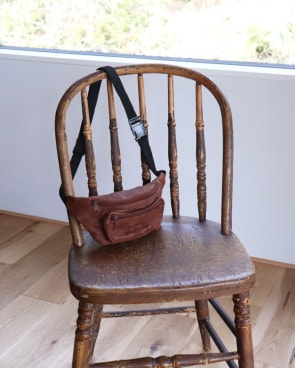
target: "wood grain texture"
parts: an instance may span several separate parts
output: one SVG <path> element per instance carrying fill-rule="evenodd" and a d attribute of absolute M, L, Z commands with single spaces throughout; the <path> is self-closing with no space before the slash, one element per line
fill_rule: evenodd
<path fill-rule="evenodd" d="M 0 288 L 0 309 L 4 307 L 30 287 L 42 276 L 62 259 L 66 257 L 68 253 L 69 245 L 71 243 L 69 229 L 66 225 L 58 231 L 53 233 L 53 235 L 46 240 L 40 243 L 39 246 L 34 249 L 29 253 L 12 265 L 7 268 L 4 274 L 2 274 Z"/>
<path fill-rule="evenodd" d="M 66 267 L 65 254 L 68 250 L 67 228 L 52 234 L 51 240 L 42 242 L 14 265 L 0 263 L 1 280 L 0 287 L 0 302 L 4 298 L 7 302 L 1 304 L 0 315 L 0 368 L 39 368 L 48 367 L 71 368 L 73 340 L 78 303 L 65 288 L 67 281 L 66 270 L 62 271 L 62 266 Z M 252 291 L 252 311 L 255 368 L 294 368 L 295 324 L 295 270 L 256 262 L 256 283 Z M 103 320 L 93 359 L 106 360 L 130 358 L 150 354 L 155 357 L 176 351 L 180 353 L 191 354 L 201 350 L 201 340 L 197 326 L 195 313 L 177 315 L 113 318 Z M 1 227 L 5 216 L 7 240 L 18 231 L 20 224 L 29 223 L 16 216 L 6 214 L 0 218 Z M 209 306 L 211 319 L 227 343 L 229 349 L 233 347 L 230 333 L 223 326 L 213 309 Z M 232 304 L 229 298 L 223 298 L 219 301 L 227 311 L 232 313 Z M 44 262 L 48 255 L 45 251 L 46 245 L 56 253 L 55 257 L 50 257 Z M 29 282 L 22 280 L 25 267 L 28 271 Z M 55 244 L 64 244 L 65 251 L 58 252 Z M 3 289 L 2 282 L 10 278 L 9 287 Z M 225 368 L 224 363 L 215 363 L 212 368 Z M 11 278 L 11 267 L 13 266 L 17 276 Z M 6 248 L 8 252 L 10 247 L 15 249 L 12 241 Z M 171 306 L 182 305 L 184 303 L 171 303 Z M 212 352 L 216 351 L 216 347 L 212 343 Z M 117 306 L 121 311 L 127 306 Z M 108 306 L 108 310 L 115 307 Z"/>
<path fill-rule="evenodd" d="M 59 305 L 33 298 L 22 296 L 17 297 L 17 298 L 5 308 L 0 311 L 0 334 L 1 338 L 0 359 L 0 366 L 4 368 L 18 368 L 26 366 L 31 368 L 46 367 L 70 367 L 70 363 L 72 352 L 73 337 L 75 328 L 73 323 L 76 317 L 77 305 L 71 296 L 65 303 Z"/>
<path fill-rule="evenodd" d="M 23 293 L 23 295 L 58 304 L 62 303 L 71 295 L 68 285 L 68 273 L 67 268 L 68 262 L 68 258 L 66 257 L 43 274 L 34 284 Z"/>
<path fill-rule="evenodd" d="M 9 264 L 13 264 L 24 257 L 27 254 L 40 245 L 40 243 L 44 241 L 50 237 L 55 232 L 61 229 L 63 225 L 38 221 L 24 221 L 28 225 L 23 227 L 16 233 L 9 238 L 1 242 L 0 249 L 0 261 Z"/>
<path fill-rule="evenodd" d="M 276 367 L 295 367 L 295 270 L 285 270 L 275 281 L 269 293 L 266 298 L 261 312 L 256 321 L 258 333 L 255 334 L 255 340 L 256 344 L 255 351 L 257 360 Z M 271 315 L 272 323 L 267 323 Z"/>
<path fill-rule="evenodd" d="M 12 238 L 32 224 L 32 219 L 30 219 L 12 214 L 8 216 L 4 213 L 0 213 L 0 229 L 1 237 L 0 242 L 1 246 L 7 242 L 8 240 Z"/>

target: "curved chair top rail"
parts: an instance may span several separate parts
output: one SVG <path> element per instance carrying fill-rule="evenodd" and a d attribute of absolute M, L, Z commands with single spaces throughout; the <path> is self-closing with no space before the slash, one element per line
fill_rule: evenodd
<path fill-rule="evenodd" d="M 163 64 L 141 64 L 116 67 L 116 71 L 120 75 L 161 74 L 171 75 L 190 79 L 203 86 L 215 97 L 220 109 L 222 120 L 223 142 L 222 198 L 221 215 L 221 230 L 223 234 L 230 234 L 232 225 L 232 188 L 233 166 L 233 133 L 231 109 L 227 100 L 219 88 L 214 82 L 204 75 L 196 71 L 182 67 Z M 69 153 L 66 135 L 66 116 L 68 108 L 71 102 L 76 95 L 91 84 L 107 78 L 106 72 L 101 71 L 96 71 L 76 81 L 69 87 L 61 98 L 56 111 L 55 124 L 57 148 L 59 162 L 62 182 L 66 195 L 75 195 L 73 182 L 71 173 Z M 74 243 L 82 245 L 80 233 L 80 226 L 74 218 L 69 218 L 72 233 L 75 239 Z"/>
<path fill-rule="evenodd" d="M 211 92 L 218 102 L 223 118 L 227 121 L 223 121 L 223 124 L 227 122 L 230 123 L 231 119 L 231 110 L 227 100 L 219 88 L 214 82 L 204 75 L 196 71 L 182 67 L 163 64 L 140 64 L 136 65 L 129 65 L 116 67 L 116 70 L 119 75 L 150 74 L 154 73 L 157 74 L 171 74 L 175 76 L 183 77 L 198 82 L 207 88 Z M 91 84 L 100 80 L 106 79 L 107 76 L 105 72 L 97 71 L 78 80 L 68 88 L 61 99 L 57 109 L 57 113 L 62 109 L 65 113 L 68 106 L 77 93 L 78 93 L 84 88 Z"/>

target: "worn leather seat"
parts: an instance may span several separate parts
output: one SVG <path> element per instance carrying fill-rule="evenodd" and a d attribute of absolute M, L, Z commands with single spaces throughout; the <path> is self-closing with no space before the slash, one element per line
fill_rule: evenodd
<path fill-rule="evenodd" d="M 86 232 L 83 247 L 72 247 L 69 260 L 70 266 L 69 276 L 71 291 L 76 298 L 81 300 L 86 293 L 85 302 L 91 297 L 97 303 L 111 304 L 128 303 L 131 297 L 134 303 L 139 302 L 145 297 L 146 302 L 170 302 L 176 300 L 190 300 L 192 293 L 197 297 L 202 297 L 205 290 L 207 296 L 214 295 L 223 295 L 225 284 L 228 292 L 232 294 L 248 289 L 254 282 L 254 270 L 253 265 L 243 246 L 234 234 L 223 235 L 220 230 L 220 224 L 210 221 L 200 223 L 196 218 L 182 217 L 175 219 L 165 216 L 160 230 L 152 233 L 138 240 L 125 243 L 107 246 L 100 246 Z"/>

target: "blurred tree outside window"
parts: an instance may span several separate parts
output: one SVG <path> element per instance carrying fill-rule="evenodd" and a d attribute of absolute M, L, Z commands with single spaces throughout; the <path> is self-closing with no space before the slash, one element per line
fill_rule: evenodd
<path fill-rule="evenodd" d="M 295 65 L 295 0 L 122 0 L 0 0 L 0 46 L 84 52 L 88 52 L 160 57 L 186 58 L 240 62 L 253 62 L 290 65 Z"/>

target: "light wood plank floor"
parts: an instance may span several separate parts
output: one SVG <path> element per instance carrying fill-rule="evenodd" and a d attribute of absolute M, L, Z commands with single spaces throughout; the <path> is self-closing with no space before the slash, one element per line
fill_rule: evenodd
<path fill-rule="evenodd" d="M 77 302 L 70 294 L 67 282 L 67 257 L 70 241 L 69 228 L 63 224 L 0 212 L 0 363 L 0 368 L 13 368 L 70 367 L 76 316 Z M 252 306 L 253 334 L 255 353 L 255 368 L 295 368 L 295 269 L 287 268 L 256 262 L 257 280 L 252 293 Z M 103 320 L 95 354 L 96 359 L 104 360 L 149 355 L 154 356 L 196 352 L 196 349 L 201 349 L 195 314 L 188 315 L 140 317 Z M 231 301 L 223 298 L 222 304 L 231 311 Z M 229 336 L 225 329 L 220 332 L 229 341 Z M 211 367 L 227 367 L 220 364 Z M 219 322 L 213 313 L 212 319 Z"/>

